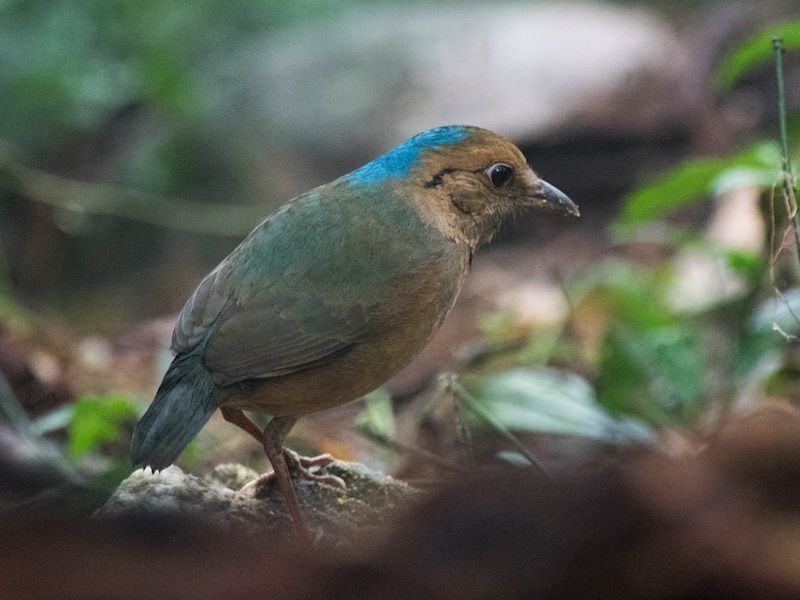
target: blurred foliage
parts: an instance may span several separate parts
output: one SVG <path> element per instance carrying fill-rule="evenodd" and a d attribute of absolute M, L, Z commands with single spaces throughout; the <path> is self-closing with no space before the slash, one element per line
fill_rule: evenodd
<path fill-rule="evenodd" d="M 608 328 L 600 349 L 597 384 L 599 401 L 613 414 L 632 414 L 658 425 L 687 424 L 699 413 L 705 370 L 695 324 L 692 320 L 674 310 L 666 301 L 669 279 L 666 273 L 641 269 L 629 264 L 610 261 L 595 267 L 594 272 L 576 282 L 573 299 L 578 307 L 586 304 L 603 307 L 603 319 Z"/>
<path fill-rule="evenodd" d="M 396 430 L 393 405 L 390 396 L 382 387 L 364 397 L 364 408 L 356 420 L 356 427 L 364 430 L 373 435 L 389 439 L 394 437 Z"/>
<path fill-rule="evenodd" d="M 661 244 L 672 249 L 668 257 L 648 266 L 618 259 L 604 259 L 571 277 L 564 285 L 571 307 L 563 325 L 536 327 L 522 333 L 512 313 L 489 314 L 481 322 L 487 344 L 485 350 L 470 359 L 478 368 L 465 376 L 464 398 L 471 398 L 472 425 L 484 425 L 501 432 L 518 431 L 574 435 L 617 441 L 640 441 L 664 427 L 690 431 L 738 406 L 752 406 L 789 379 L 781 374 L 794 369 L 783 360 L 787 339 L 794 339 L 800 329 L 800 293 L 797 264 L 777 268 L 783 228 L 790 227 L 785 201 L 793 211 L 792 198 L 782 198 L 783 158 L 779 142 L 759 140 L 732 156 L 690 159 L 629 194 L 614 227 L 620 240 Z M 761 252 L 726 246 L 710 238 L 693 223 L 683 227 L 669 223 L 670 215 L 684 207 L 741 188 L 757 188 L 763 194 L 762 219 L 775 231 Z M 732 291 L 689 301 L 681 296 L 681 259 L 689 255 L 692 260 L 714 265 L 715 273 L 737 282 Z M 720 66 L 719 77 L 729 84 L 773 54 L 772 37 L 762 33 L 732 51 Z M 797 48 L 798 21 L 768 29 L 788 36 L 786 48 Z M 573 369 L 582 363 L 589 379 L 543 366 L 566 361 Z M 790 146 L 796 154 L 800 145 L 800 119 L 791 120 Z M 774 285 L 775 269 L 782 268 L 786 289 L 780 293 Z M 593 332 L 586 337 L 570 335 L 569 329 L 586 330 Z"/>
<path fill-rule="evenodd" d="M 80 396 L 75 402 L 61 407 L 32 421 L 31 430 L 39 438 L 50 435 L 56 435 L 61 431 L 67 431 L 64 451 L 74 472 L 81 482 L 83 487 L 110 492 L 130 473 L 131 468 L 128 451 L 131 432 L 139 414 L 140 400 L 128 393 L 109 393 L 109 394 Z"/>
<path fill-rule="evenodd" d="M 650 436 L 648 429 L 643 423 L 623 417 L 617 418 L 610 416 L 597 401 L 595 389 L 588 381 L 578 375 L 550 368 L 533 369 L 515 369 L 481 377 L 465 382 L 466 395 L 462 392 L 461 399 L 467 398 L 468 417 L 474 424 L 487 420 L 507 430 L 581 436 L 615 442 L 648 440 Z"/>
<path fill-rule="evenodd" d="M 102 397 L 92 396 L 82 397 L 69 407 L 72 413 L 68 450 L 68 455 L 74 460 L 84 457 L 91 452 L 100 450 L 103 443 L 124 439 L 122 428 L 124 424 L 133 421 L 136 414 L 135 408 L 128 397 L 117 395 L 110 395 Z"/>
<path fill-rule="evenodd" d="M 629 226 L 658 220 L 679 207 L 706 197 L 719 195 L 730 189 L 747 185 L 753 185 L 764 188 L 774 184 L 781 167 L 781 151 L 778 142 L 766 141 L 755 144 L 732 157 L 718 158 L 695 158 L 686 161 L 678 167 L 635 191 L 628 196 L 618 221 L 618 225 Z"/>
<path fill-rule="evenodd" d="M 776 141 L 765 141 L 754 143 L 733 156 L 716 158 L 697 158 L 689 160 L 629 195 L 617 223 L 623 227 L 660 219 L 670 211 L 688 203 L 697 201 L 712 195 L 717 196 L 732 188 L 751 185 L 766 189 L 776 184 L 781 177 L 782 159 L 780 144 Z M 800 20 L 774 24 L 765 28 L 729 52 L 721 61 L 716 73 L 717 80 L 723 88 L 730 88 L 749 71 L 761 63 L 774 60 L 773 38 L 782 37 L 785 51 L 800 50 Z M 800 114 L 789 120 L 789 135 L 796 153 L 800 136 Z"/>
<path fill-rule="evenodd" d="M 220 0 L 184 1 L 83 0 L 77 3 L 60 0 L 8 0 L 0 4 L 0 91 L 4 100 L 0 107 L 0 137 L 34 163 L 91 176 L 91 163 L 105 160 L 103 179 L 165 194 L 213 196 L 215 191 L 236 189 L 234 181 L 223 177 L 231 165 L 223 147 L 209 142 L 215 131 L 208 119 L 225 83 L 225 65 L 247 45 L 282 26 L 334 12 L 344 3 L 309 1 L 286 3 L 273 0 L 239 0 L 233 3 Z M 81 222 L 74 214 L 61 223 L 68 229 Z M 71 165 L 73 158 L 83 159 L 88 165 Z M 181 219 L 163 219 L 162 224 L 178 223 Z M 157 207 L 164 198 L 153 198 L 150 204 Z M 140 208 L 133 216 L 148 214 Z M 123 153 L 114 161 L 114 151 Z M 114 204 L 113 195 L 105 201 Z"/>
<path fill-rule="evenodd" d="M 171 260 L 196 261 L 200 272 L 230 248 L 230 240 L 200 239 L 139 225 L 141 221 L 178 229 L 238 237 L 252 228 L 265 211 L 260 185 L 281 175 L 268 172 L 272 163 L 266 155 L 259 182 L 251 182 L 249 145 L 223 116 L 233 109 L 231 80 L 240 75 L 244 59 L 270 35 L 288 27 L 330 18 L 359 4 L 348 0 L 302 0 L 290 3 L 273 0 L 200 0 L 191 3 L 180 0 L 1 0 L 0 9 L 0 179 L 0 294 L 13 293 L 79 319 L 95 320 L 105 304 L 135 317 L 172 308 L 175 301 L 154 294 L 145 302 L 131 302 L 130 272 L 149 273 L 157 281 L 159 266 Z M 25 232 L 36 232 L 40 243 L 30 244 Z M 261 201 L 257 210 L 246 205 Z"/>
<path fill-rule="evenodd" d="M 214 88 L 220 84 L 211 80 L 208 67 L 264 33 L 301 20 L 305 22 L 330 15 L 344 7 L 347 2 L 304 0 L 288 3 L 277 0 L 200 0 L 188 3 L 181 0 L 83 0 L 77 3 L 60 0 L 7 0 L 0 4 L 0 89 L 4 90 L 0 135 L 34 153 L 61 148 L 75 130 L 97 129 L 118 108 L 144 101 L 178 118 L 189 119 L 199 116 L 214 102 Z"/>
<path fill-rule="evenodd" d="M 800 50 L 800 20 L 772 24 L 764 28 L 740 44 L 724 58 L 717 70 L 716 78 L 718 86 L 723 89 L 729 89 L 743 76 L 757 65 L 773 60 L 772 40 L 781 37 L 785 50 Z"/>

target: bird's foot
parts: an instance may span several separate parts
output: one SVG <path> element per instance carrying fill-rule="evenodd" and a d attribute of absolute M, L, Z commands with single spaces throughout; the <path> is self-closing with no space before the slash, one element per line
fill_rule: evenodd
<path fill-rule="evenodd" d="M 335 460 L 330 453 L 326 453 L 311 457 L 302 456 L 291 450 L 284 448 L 284 456 L 293 479 L 300 478 L 319 482 L 337 487 L 346 488 L 346 484 L 340 477 L 327 473 L 326 474 L 318 473 L 318 470 L 329 465 Z"/>
<path fill-rule="evenodd" d="M 317 472 L 322 468 L 331 464 L 334 460 L 332 456 L 327 453 L 312 457 L 302 456 L 292 450 L 284 448 L 283 453 L 292 479 L 304 479 L 346 489 L 346 484 L 340 477 L 330 474 L 324 474 Z M 236 492 L 236 497 L 247 495 L 261 496 L 276 479 L 275 471 L 271 469 L 255 479 L 246 484 Z"/>

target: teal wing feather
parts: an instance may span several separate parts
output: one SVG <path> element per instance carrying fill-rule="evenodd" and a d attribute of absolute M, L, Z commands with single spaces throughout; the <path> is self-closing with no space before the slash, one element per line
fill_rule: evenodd
<path fill-rule="evenodd" d="M 406 203 L 398 202 L 377 184 L 368 195 L 340 180 L 311 192 L 286 205 L 258 226 L 198 287 L 182 311 L 173 334 L 173 350 L 180 355 L 204 343 L 203 362 L 220 386 L 255 378 L 267 378 L 296 372 L 334 359 L 369 337 L 379 323 L 381 301 L 393 294 L 398 280 L 424 263 L 430 254 L 428 246 L 436 241 L 436 232 L 426 225 Z"/>

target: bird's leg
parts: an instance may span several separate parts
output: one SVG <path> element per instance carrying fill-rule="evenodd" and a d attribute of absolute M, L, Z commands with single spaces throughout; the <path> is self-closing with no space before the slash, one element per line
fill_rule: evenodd
<path fill-rule="evenodd" d="M 345 488 L 347 486 L 342 479 L 334 475 L 316 473 L 316 469 L 329 465 L 334 459 L 328 452 L 312 457 L 305 457 L 288 448 L 283 448 L 284 457 L 290 472 L 294 478 L 302 478 Z M 258 442 L 263 444 L 264 434 L 243 411 L 229 407 L 221 407 L 221 411 L 225 420 L 239 427 L 255 438 Z M 239 492 L 245 492 L 262 487 L 267 484 L 276 477 L 274 469 L 245 485 Z"/>
<path fill-rule="evenodd" d="M 254 492 L 276 480 L 289 510 L 298 536 L 303 543 L 310 543 L 311 535 L 299 505 L 293 483 L 292 478 L 304 478 L 342 487 L 346 487 L 344 481 L 335 475 L 314 473 L 317 468 L 330 464 L 334 460 L 328 453 L 313 457 L 304 457 L 289 449 L 283 447 L 283 442 L 296 421 L 294 417 L 276 417 L 272 419 L 262 433 L 259 429 L 243 411 L 229 407 L 222 407 L 221 412 L 226 421 L 236 425 L 261 442 L 273 468 L 241 488 L 236 495 Z"/>
<path fill-rule="evenodd" d="M 308 543 L 311 539 L 309 530 L 301 511 L 293 485 L 289 467 L 284 456 L 283 441 L 297 419 L 284 417 L 272 419 L 263 432 L 241 410 L 222 406 L 221 411 L 224 418 L 229 422 L 238 426 L 262 443 L 273 469 L 244 485 L 237 493 L 237 495 L 254 491 L 275 479 L 283 495 L 295 526 L 298 536 L 303 543 Z M 292 452 L 292 463 L 295 464 L 296 453 Z"/>
<path fill-rule="evenodd" d="M 289 469 L 283 453 L 283 441 L 297 420 L 292 417 L 276 417 L 271 420 L 263 432 L 263 446 L 268 458 L 272 464 L 275 477 L 291 514 L 297 534 L 301 541 L 308 544 L 311 540 L 310 532 L 299 505 Z"/>
<path fill-rule="evenodd" d="M 262 431 L 250 418 L 246 416 L 242 410 L 224 406 L 220 409 L 224 419 L 229 422 L 239 427 L 256 439 L 260 443 L 262 443 L 263 437 Z"/>

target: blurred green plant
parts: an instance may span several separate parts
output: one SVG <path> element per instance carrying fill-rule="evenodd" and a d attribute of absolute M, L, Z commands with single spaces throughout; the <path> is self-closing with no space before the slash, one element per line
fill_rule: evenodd
<path fill-rule="evenodd" d="M 617 259 L 605 260 L 572 277 L 564 284 L 571 308 L 566 324 L 521 331 L 518 322 L 508 313 L 489 315 L 481 321 L 487 345 L 469 356 L 470 373 L 461 382 L 451 380 L 452 396 L 464 404 L 470 426 L 487 425 L 513 443 L 515 431 L 590 437 L 612 441 L 640 441 L 653 438 L 653 431 L 666 427 L 690 430 L 737 405 L 757 403 L 782 370 L 784 341 L 800 332 L 800 288 L 790 288 L 777 298 L 770 297 L 769 282 L 774 267 L 773 242 L 761 252 L 724 246 L 696 227 L 680 227 L 666 223 L 673 210 L 747 186 L 763 191 L 771 208 L 762 215 L 769 226 L 787 225 L 794 210 L 794 179 L 781 190 L 781 182 L 792 176 L 785 147 L 798 151 L 799 119 L 789 129 L 790 144 L 759 140 L 730 157 L 693 158 L 628 195 L 614 228 L 621 240 L 655 242 L 674 249 L 669 257 L 645 267 Z M 729 87 L 754 66 L 773 56 L 773 35 L 784 35 L 787 50 L 800 47 L 800 20 L 769 27 L 731 52 L 719 68 L 718 79 Z M 690 302 L 680 294 L 681 259 L 705 261 L 734 282 L 729 291 Z M 553 361 L 574 360 L 580 352 L 594 382 L 543 366 Z M 597 342 L 578 349 L 568 330 L 584 321 L 591 322 Z M 797 266 L 788 274 L 797 285 Z M 705 287 L 712 288 L 718 283 L 709 281 Z"/>
<path fill-rule="evenodd" d="M 58 408 L 32 421 L 30 430 L 40 440 L 47 436 L 54 436 L 57 440 L 61 431 L 66 433 L 63 451 L 75 471 L 91 486 L 112 491 L 130 472 L 131 467 L 128 455 L 129 440 L 133 426 L 140 412 L 141 401 L 132 394 L 118 392 L 99 395 L 86 395 L 78 397 L 73 403 Z"/>
<path fill-rule="evenodd" d="M 718 87 L 724 90 L 730 89 L 747 73 L 755 67 L 772 59 L 772 40 L 777 38 L 781 39 L 786 50 L 795 50 L 800 49 L 800 19 L 769 25 L 739 44 L 723 58 L 716 71 L 716 80 Z"/>
<path fill-rule="evenodd" d="M 636 190 L 627 197 L 617 221 L 618 228 L 625 228 L 659 220 L 678 208 L 711 196 L 717 196 L 729 190 L 748 185 L 766 188 L 775 184 L 779 176 L 781 165 L 781 149 L 779 143 L 772 141 L 763 141 L 754 144 L 732 157 L 691 159 Z"/>
<path fill-rule="evenodd" d="M 368 394 L 364 398 L 364 408 L 358 416 L 356 420 L 356 428 L 364 431 L 374 437 L 382 437 L 388 439 L 394 438 L 396 428 L 391 397 L 384 388 L 380 388 Z"/>
<path fill-rule="evenodd" d="M 557 369 L 543 368 L 515 369 L 472 379 L 466 378 L 462 384 L 452 383 L 458 399 L 466 405 L 467 417 L 472 424 L 489 423 L 497 429 L 587 437 L 613 442 L 645 441 L 651 438 L 650 430 L 642 423 L 625 417 L 618 418 L 610 415 L 598 402 L 594 387 L 581 376 Z"/>
<path fill-rule="evenodd" d="M 267 32 L 304 20 L 319 18 L 340 11 L 347 3 L 309 0 L 287 3 L 276 0 L 200 0 L 192 3 L 181 0 L 89 0 L 66 2 L 59 0 L 7 0 L 0 4 L 0 84 L 4 100 L 0 109 L 0 135 L 33 152 L 61 147 L 76 130 L 91 130 L 106 121 L 120 107 L 146 102 L 179 118 L 194 118 L 205 112 L 214 101 L 215 82 L 209 66 Z"/>
<path fill-rule="evenodd" d="M 663 269 L 642 269 L 621 261 L 610 260 L 593 267 L 591 274 L 579 277 L 570 288 L 571 301 L 579 308 L 589 303 L 602 312 L 606 328 L 599 351 L 597 386 L 598 402 L 613 414 L 629 414 L 656 425 L 688 424 L 699 413 L 704 390 L 705 362 L 698 339 L 697 328 L 691 318 L 673 309 L 668 302 L 669 274 Z"/>
<path fill-rule="evenodd" d="M 124 426 L 134 420 L 136 416 L 136 409 L 130 398 L 120 394 L 110 394 L 103 396 L 83 396 L 70 405 L 71 416 L 69 426 L 68 456 L 74 461 L 81 459 L 90 453 L 100 451 L 103 444 L 126 438 L 123 434 Z"/>
<path fill-rule="evenodd" d="M 670 211 L 688 203 L 721 194 L 728 190 L 746 185 L 755 185 L 762 189 L 769 189 L 781 180 L 783 163 L 781 142 L 773 141 L 758 141 L 731 157 L 691 159 L 629 195 L 617 222 L 620 227 L 627 227 L 660 219 Z M 769 25 L 732 50 L 721 62 L 715 74 L 720 86 L 726 89 L 731 87 L 750 70 L 761 63 L 775 58 L 774 39 L 782 39 L 783 50 L 800 50 L 800 20 Z M 787 133 L 792 142 L 791 147 L 797 151 L 797 141 L 800 136 L 800 118 L 787 121 L 789 129 Z M 782 111 L 779 117 L 783 122 L 788 116 Z M 782 87 L 782 75 L 778 76 L 778 86 Z"/>
<path fill-rule="evenodd" d="M 780 43 L 773 38 L 777 35 L 786 37 L 786 48 L 800 48 L 800 20 L 768 27 L 735 49 L 722 61 L 717 74 L 719 84 L 728 89 L 752 67 L 770 58 L 776 58 L 781 142 L 759 141 L 730 157 L 691 159 L 629 195 L 615 225 L 619 238 L 654 241 L 653 232 L 660 232 L 659 242 L 673 245 L 676 250 L 700 252 L 737 277 L 742 285 L 739 292 L 690 311 L 670 305 L 663 275 L 674 269 L 674 264 L 659 265 L 658 270 L 617 266 L 612 276 L 595 273 L 588 277 L 594 292 L 602 289 L 610 309 L 608 331 L 603 339 L 598 378 L 598 396 L 602 404 L 614 412 L 633 414 L 652 422 L 691 426 L 719 400 L 727 404 L 743 401 L 781 368 L 780 354 L 784 339 L 775 331 L 796 332 L 799 324 L 786 322 L 796 301 L 793 288 L 787 292 L 793 301 L 768 299 L 768 280 L 773 279 L 773 291 L 782 298 L 774 282 L 774 269 L 785 240 L 780 228 L 790 232 L 796 213 L 795 186 L 788 149 L 798 150 L 799 121 L 788 131 L 783 98 Z M 763 218 L 772 233 L 763 254 L 722 247 L 699 233 L 663 224 L 662 220 L 679 207 L 746 186 L 756 187 L 765 197 Z M 797 264 L 785 273 L 790 285 L 797 285 Z M 765 313 L 777 315 L 783 305 L 782 318 L 765 325 Z"/>

